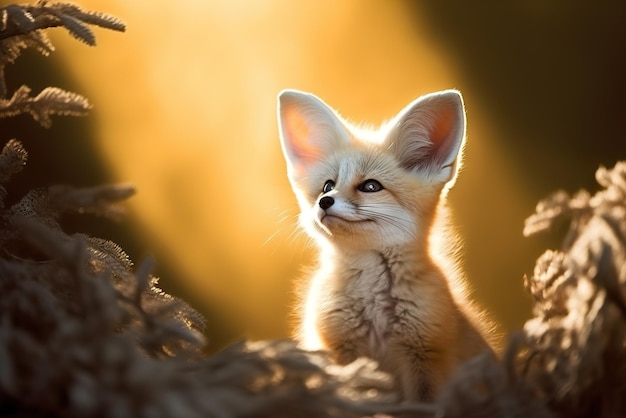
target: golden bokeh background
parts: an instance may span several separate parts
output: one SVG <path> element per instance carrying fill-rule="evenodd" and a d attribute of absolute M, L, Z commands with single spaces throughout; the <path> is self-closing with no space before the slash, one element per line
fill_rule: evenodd
<path fill-rule="evenodd" d="M 286 177 L 276 126 L 276 94 L 286 87 L 314 92 L 350 119 L 378 123 L 392 116 L 416 96 L 439 89 L 458 88 L 464 93 L 468 115 L 468 139 L 464 168 L 449 198 L 464 245 L 463 263 L 477 299 L 493 315 L 504 333 L 520 328 L 530 313 L 530 300 L 523 289 L 523 274 L 531 274 L 535 259 L 546 247 L 558 245 L 559 237 L 522 238 L 523 220 L 533 212 L 536 201 L 555 189 L 594 188 L 594 168 L 626 157 L 622 127 L 624 119 L 624 5 L 617 1 L 592 8 L 563 1 L 485 2 L 465 6 L 450 1 L 426 2 L 368 0 L 314 1 L 177 0 L 169 1 L 80 0 L 82 8 L 110 13 L 128 24 L 124 34 L 94 28 L 99 46 L 93 49 L 73 40 L 62 28 L 49 31 L 58 52 L 37 62 L 36 74 L 13 73 L 11 83 L 53 85 L 52 70 L 65 75 L 56 85 L 87 96 L 95 109 L 82 121 L 57 119 L 49 134 L 65 141 L 41 154 L 50 166 L 36 165 L 39 176 L 48 177 L 44 170 L 68 170 L 81 186 L 90 170 L 101 170 L 106 180 L 135 184 L 139 193 L 128 202 L 129 215 L 112 237 L 137 261 L 146 254 L 155 254 L 163 288 L 187 300 L 208 317 L 207 335 L 214 349 L 244 337 L 259 339 L 288 337 L 294 280 L 315 255 L 305 236 L 297 231 L 297 206 Z M 78 140 L 91 144 L 77 155 Z M 39 146 L 32 140 L 26 142 L 27 150 Z"/>

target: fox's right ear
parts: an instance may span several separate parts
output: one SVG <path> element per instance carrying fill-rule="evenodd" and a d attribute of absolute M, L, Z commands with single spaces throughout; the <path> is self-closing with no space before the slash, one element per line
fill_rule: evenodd
<path fill-rule="evenodd" d="M 293 176 L 300 176 L 305 175 L 309 167 L 317 162 L 334 149 L 349 141 L 349 134 L 337 114 L 321 100 L 312 94 L 293 90 L 283 90 L 278 97 L 278 117 L 280 136 L 282 148 L 288 166 L 289 174 Z"/>

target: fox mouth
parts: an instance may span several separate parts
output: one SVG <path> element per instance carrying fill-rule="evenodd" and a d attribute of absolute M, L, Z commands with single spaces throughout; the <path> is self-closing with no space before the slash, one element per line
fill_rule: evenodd
<path fill-rule="evenodd" d="M 364 219 L 349 219 L 338 215 L 325 213 L 321 216 L 319 221 L 322 225 L 327 226 L 331 225 L 336 222 L 352 224 L 362 223 L 369 222 L 374 222 L 374 220 L 366 218 Z"/>
<path fill-rule="evenodd" d="M 327 224 L 331 224 L 335 222 L 354 222 L 349 220 L 348 220 L 336 215 L 324 214 L 320 219 L 320 223 L 326 226 Z"/>

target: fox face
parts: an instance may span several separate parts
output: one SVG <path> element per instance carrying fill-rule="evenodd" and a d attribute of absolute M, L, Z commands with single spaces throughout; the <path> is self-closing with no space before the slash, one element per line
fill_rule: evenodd
<path fill-rule="evenodd" d="M 418 190 L 423 190 L 415 179 L 399 167 L 395 159 L 367 150 L 348 150 L 333 155 L 299 182 L 304 191 L 303 196 L 300 200 L 301 210 L 301 224 L 314 235 L 344 247 L 372 249 L 397 245 L 416 239 L 419 231 L 420 208 L 431 204 L 416 198 Z"/>
<path fill-rule="evenodd" d="M 377 130 L 363 130 L 348 123 L 335 111 L 314 95 L 288 90 L 279 95 L 279 122 L 282 147 L 287 163 L 289 177 L 301 208 L 301 223 L 310 235 L 324 242 L 329 242 L 345 249 L 368 249 L 377 250 L 424 239 L 442 192 L 452 184 L 458 169 L 458 155 L 463 146 L 465 131 L 465 119 L 462 99 L 458 92 L 451 90 L 424 96 L 411 103 L 393 119 Z"/>

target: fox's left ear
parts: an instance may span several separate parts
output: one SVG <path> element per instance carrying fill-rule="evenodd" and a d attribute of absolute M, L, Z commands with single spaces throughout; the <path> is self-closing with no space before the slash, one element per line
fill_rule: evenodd
<path fill-rule="evenodd" d="M 465 136 L 465 127 L 466 121 L 463 100 L 460 92 L 453 90 L 445 90 L 420 97 L 400 112 L 394 121 L 387 140 L 390 148 L 405 169 L 425 173 L 432 181 L 446 183 L 454 179 L 457 171 Z"/>

